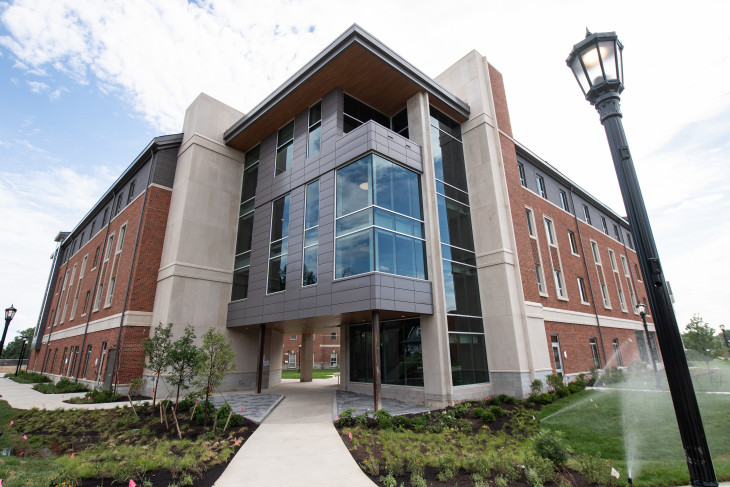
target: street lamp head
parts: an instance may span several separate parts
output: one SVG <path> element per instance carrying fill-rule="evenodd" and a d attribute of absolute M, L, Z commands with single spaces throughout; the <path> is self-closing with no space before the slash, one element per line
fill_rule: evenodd
<path fill-rule="evenodd" d="M 719 327 L 723 332 L 725 330 L 725 326 L 722 324 L 720 324 Z"/>
<path fill-rule="evenodd" d="M 14 317 L 17 310 L 11 303 L 10 307 L 5 309 L 5 320 L 8 322 L 12 321 Z"/>
<path fill-rule="evenodd" d="M 624 90 L 623 79 L 622 50 L 623 46 L 618 39 L 615 32 L 591 33 L 587 30 L 585 39 L 574 46 L 566 62 L 573 72 L 586 98 L 591 104 L 595 104 L 599 96 L 608 93 L 620 94 Z"/>
<path fill-rule="evenodd" d="M 646 314 L 646 307 L 643 303 L 639 303 L 636 307 L 640 315 L 642 315 L 642 316 Z"/>

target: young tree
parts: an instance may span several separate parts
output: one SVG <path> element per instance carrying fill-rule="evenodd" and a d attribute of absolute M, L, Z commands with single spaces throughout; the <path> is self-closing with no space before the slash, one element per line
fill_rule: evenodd
<path fill-rule="evenodd" d="M 199 355 L 199 359 L 195 370 L 196 378 L 193 384 L 194 392 L 199 396 L 205 396 L 204 415 L 204 427 L 207 427 L 208 412 L 210 396 L 214 389 L 220 385 L 224 376 L 235 369 L 234 362 L 234 353 L 231 347 L 231 340 L 227 339 L 220 331 L 211 328 L 203 334 Z"/>
<path fill-rule="evenodd" d="M 682 336 L 685 348 L 692 352 L 691 354 L 708 362 L 713 359 L 719 357 L 724 353 L 723 344 L 715 335 L 715 330 L 709 326 L 709 324 L 703 322 L 701 316 L 695 315 L 686 326 L 686 331 Z"/>
<path fill-rule="evenodd" d="M 17 334 L 11 342 L 7 343 L 2 354 L 2 358 L 13 359 L 19 359 L 22 348 L 23 338 L 27 339 L 26 348 L 24 352 L 24 356 L 27 357 L 29 352 L 34 331 L 34 328 L 27 328 L 27 329 L 18 331 Z"/>
<path fill-rule="evenodd" d="M 153 335 L 143 340 L 142 344 L 145 355 L 148 359 L 144 366 L 154 372 L 153 399 L 153 407 L 155 406 L 157 390 L 159 383 L 161 373 L 169 366 L 169 351 L 171 343 L 172 331 L 172 322 L 165 325 L 160 323 L 154 329 Z"/>
<path fill-rule="evenodd" d="M 177 409 L 181 389 L 185 390 L 189 388 L 189 382 L 194 376 L 195 368 L 199 358 L 199 349 L 193 344 L 196 337 L 193 327 L 188 325 L 185 329 L 183 335 L 177 340 L 172 343 L 169 352 L 169 364 L 171 371 L 171 375 L 168 379 L 171 385 L 176 386 L 177 390 L 175 409 Z"/>

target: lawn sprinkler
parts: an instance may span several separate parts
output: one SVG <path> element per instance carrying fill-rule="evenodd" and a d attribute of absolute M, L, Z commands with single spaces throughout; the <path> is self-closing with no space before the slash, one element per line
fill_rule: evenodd
<path fill-rule="evenodd" d="M 633 479 L 630 477 L 628 477 L 628 485 L 633 485 Z"/>

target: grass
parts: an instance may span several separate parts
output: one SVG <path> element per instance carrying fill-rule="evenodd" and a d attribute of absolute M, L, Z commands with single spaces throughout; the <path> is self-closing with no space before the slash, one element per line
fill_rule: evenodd
<path fill-rule="evenodd" d="M 68 378 L 63 377 L 55 384 L 51 382 L 47 383 L 38 383 L 33 386 L 33 389 L 44 394 L 58 394 L 78 392 L 87 392 L 90 390 L 84 384 L 71 382 Z"/>
<path fill-rule="evenodd" d="M 312 372 L 312 379 L 324 379 L 331 378 L 334 373 L 338 373 L 341 371 L 338 369 L 314 369 Z M 300 379 L 300 373 L 298 370 L 290 369 L 282 369 L 282 379 Z"/>
<path fill-rule="evenodd" d="M 28 372 L 21 370 L 19 370 L 17 376 L 13 373 L 6 373 L 4 377 L 16 382 L 21 383 L 46 383 L 51 382 L 51 379 L 44 375 L 39 373 L 33 372 Z"/>
<path fill-rule="evenodd" d="M 112 478 L 125 484 L 132 478 L 141 486 L 148 471 L 166 469 L 178 478 L 197 474 L 216 464 L 226 461 L 233 453 L 233 436 L 242 437 L 249 429 L 245 427 L 230 428 L 224 433 L 205 432 L 198 426 L 194 432 L 179 440 L 173 426 L 166 430 L 159 422 L 157 410 L 147 406 L 137 406 L 138 417 L 127 407 L 101 410 L 60 409 L 56 410 L 20 410 L 11 408 L 5 401 L 0 401 L 0 423 L 4 432 L 0 437 L 0 449 L 11 452 L 0 461 L 0 476 L 5 487 L 36 485 L 40 486 L 77 485 L 81 478 Z M 188 413 L 178 415 L 183 431 L 194 428 Z"/>
<path fill-rule="evenodd" d="M 689 483 L 689 477 L 669 392 L 609 391 L 582 391 L 543 408 L 540 414 L 541 428 L 562 431 L 568 443 L 578 455 L 600 456 L 614 461 L 624 478 L 628 471 L 626 451 L 633 445 L 634 469 L 632 473 L 636 486 L 684 485 Z M 730 480 L 730 424 L 727 413 L 730 402 L 730 396 L 698 393 L 698 400 L 716 473 L 719 480 Z M 624 403 L 630 407 L 630 413 L 624 415 Z M 626 445 L 624 436 L 631 439 Z"/>

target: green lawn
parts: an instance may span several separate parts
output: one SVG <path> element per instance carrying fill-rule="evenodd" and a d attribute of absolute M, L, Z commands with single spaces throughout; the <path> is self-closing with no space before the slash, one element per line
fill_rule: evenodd
<path fill-rule="evenodd" d="M 618 465 L 624 479 L 627 475 L 626 451 L 630 450 L 634 459 L 632 474 L 637 485 L 645 486 L 684 485 L 690 482 L 669 392 L 603 391 L 584 391 L 546 406 L 540 414 L 541 427 L 563 431 L 574 452 L 579 454 L 596 455 L 613 460 Z M 719 480 L 730 480 L 730 422 L 727 417 L 730 406 L 730 395 L 697 394 L 716 473 Z M 624 414 L 624 404 L 629 412 Z"/>
<path fill-rule="evenodd" d="M 331 378 L 334 373 L 338 373 L 341 371 L 338 369 L 314 369 L 312 373 L 312 379 L 324 379 Z M 282 379 L 300 379 L 300 372 L 295 369 L 282 369 Z"/>

